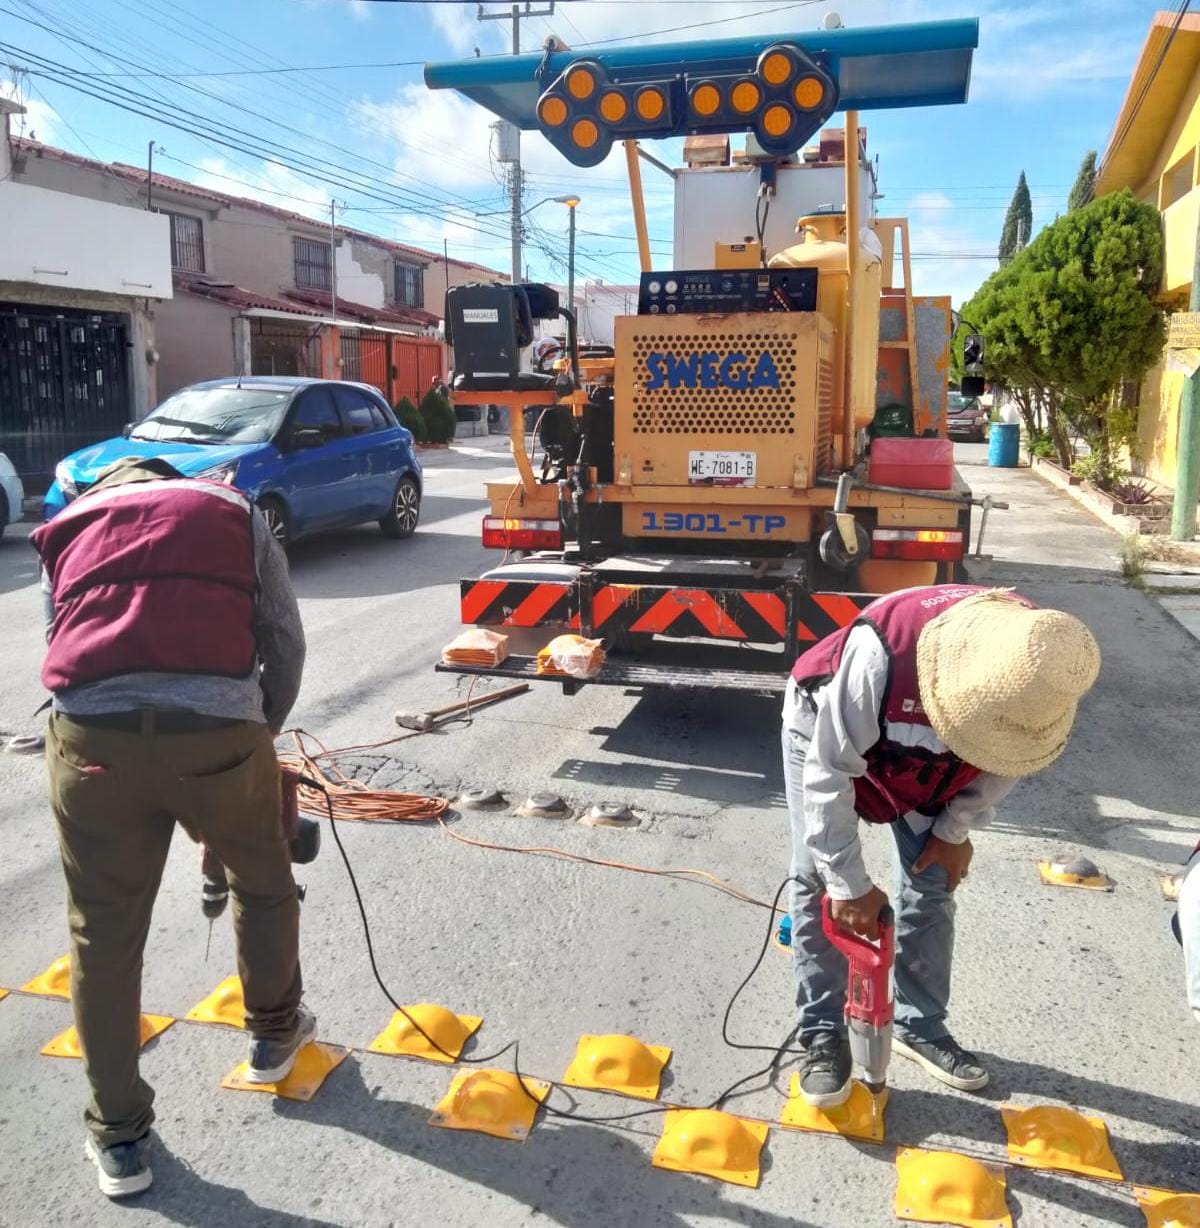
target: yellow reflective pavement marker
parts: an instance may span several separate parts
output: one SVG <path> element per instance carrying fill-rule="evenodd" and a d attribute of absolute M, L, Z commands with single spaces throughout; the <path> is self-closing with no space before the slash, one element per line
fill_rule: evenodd
<path fill-rule="evenodd" d="M 77 1030 L 73 1025 L 50 1040 L 40 1051 L 42 1055 L 55 1057 L 77 1059 L 83 1058 Z M 176 1020 L 170 1016 L 141 1014 L 140 1019 L 140 1035 L 139 1048 L 143 1048 L 149 1041 L 169 1028 Z"/>
<path fill-rule="evenodd" d="M 0 988 L 0 1001 L 3 1001 L 10 993 L 9 989 Z"/>
<path fill-rule="evenodd" d="M 539 1105 L 549 1093 L 550 1083 L 524 1077 L 524 1091 L 515 1074 L 498 1068 L 459 1072 L 454 1078 L 446 1094 L 430 1115 L 429 1124 L 442 1128 L 478 1132 L 511 1141 L 524 1141 L 532 1128 Z"/>
<path fill-rule="evenodd" d="M 1114 887 L 1113 881 L 1092 863 L 1082 860 L 1077 862 L 1060 862 L 1044 861 L 1038 862 L 1038 868 L 1042 881 L 1048 885 L 1068 887 L 1105 892 L 1111 892 Z"/>
<path fill-rule="evenodd" d="M 238 976 L 234 975 L 221 982 L 215 990 L 189 1011 L 185 1017 L 188 1021 L 214 1024 L 219 1024 L 241 1029 L 245 1028 L 245 1009 L 242 985 Z"/>
<path fill-rule="evenodd" d="M 1004 1175 L 971 1158 L 955 1153 L 903 1148 L 897 1152 L 896 1164 L 898 1176 L 894 1212 L 898 1218 L 916 1222 L 959 1225 L 963 1228 L 1012 1228 L 1012 1219 L 1006 1204 Z"/>
<path fill-rule="evenodd" d="M 655 1099 L 659 1092 L 662 1072 L 673 1052 L 669 1047 L 649 1045 L 633 1037 L 619 1034 L 581 1035 L 575 1055 L 563 1078 L 565 1084 L 573 1087 L 616 1092 L 643 1099 Z"/>
<path fill-rule="evenodd" d="M 1013 1106 L 1002 1106 L 1001 1112 L 1008 1135 L 1008 1154 L 1011 1161 L 1028 1167 L 1059 1170 L 1102 1179 L 1122 1180 L 1121 1169 L 1109 1146 L 1106 1127 L 1101 1119 L 1087 1117 L 1068 1108 L 1042 1105 L 1024 1109 Z"/>
<path fill-rule="evenodd" d="M 482 1024 L 482 1017 L 457 1014 L 444 1007 L 429 1002 L 404 1007 L 404 1012 L 396 1011 L 386 1028 L 368 1046 L 370 1051 L 383 1054 L 412 1056 L 436 1062 L 450 1063 L 460 1055 L 467 1041 Z M 429 1036 L 436 1044 L 430 1043 Z"/>
<path fill-rule="evenodd" d="M 1146 1219 L 1148 1228 L 1200 1228 L 1200 1194 L 1191 1194 L 1147 1187 L 1135 1187 L 1135 1194 Z"/>
<path fill-rule="evenodd" d="M 760 1177 L 760 1156 L 769 1132 L 767 1124 L 744 1119 L 715 1109 L 674 1109 L 667 1112 L 663 1132 L 653 1154 L 652 1164 L 656 1167 L 679 1172 L 700 1174 L 738 1185 L 757 1187 Z"/>
<path fill-rule="evenodd" d="M 70 999 L 69 981 L 70 971 L 70 955 L 65 955 L 55 960 L 45 971 L 21 987 L 24 993 Z"/>
<path fill-rule="evenodd" d="M 885 1136 L 884 1115 L 888 1098 L 886 1087 L 876 1097 L 858 1080 L 854 1081 L 849 1099 L 841 1106 L 823 1109 L 810 1106 L 801 1096 L 798 1074 L 792 1073 L 788 1097 L 781 1118 L 781 1125 L 801 1130 L 830 1133 L 881 1143 Z"/>
<path fill-rule="evenodd" d="M 292 1069 L 286 1078 L 277 1083 L 267 1084 L 248 1083 L 245 1078 L 247 1064 L 242 1061 L 219 1085 L 227 1090 L 266 1092 L 284 1099 L 305 1102 L 313 1098 L 329 1074 L 341 1064 L 349 1054 L 349 1049 L 318 1042 L 307 1044 L 298 1054 Z"/>

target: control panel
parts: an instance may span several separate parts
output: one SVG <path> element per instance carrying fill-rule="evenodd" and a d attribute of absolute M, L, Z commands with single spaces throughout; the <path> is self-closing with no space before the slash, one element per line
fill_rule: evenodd
<path fill-rule="evenodd" d="M 641 274 L 638 315 L 723 314 L 739 312 L 810 312 L 816 309 L 818 270 L 809 268 L 780 268 L 776 269 L 715 269 L 651 272 Z"/>

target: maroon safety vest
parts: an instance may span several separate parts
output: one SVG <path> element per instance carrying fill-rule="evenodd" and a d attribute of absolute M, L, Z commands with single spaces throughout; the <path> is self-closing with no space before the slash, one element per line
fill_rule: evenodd
<path fill-rule="evenodd" d="M 924 748 L 904 746 L 887 738 L 888 721 L 931 726 L 922 705 L 917 677 L 916 650 L 923 628 L 957 602 L 986 590 L 980 586 L 946 585 L 909 589 L 884 596 L 863 609 L 858 619 L 817 643 L 798 658 L 792 672 L 798 685 L 812 690 L 828 681 L 838 670 L 849 634 L 857 625 L 871 626 L 881 641 L 888 657 L 888 680 L 879 716 L 880 738 L 866 754 L 867 774 L 854 780 L 856 810 L 862 819 L 877 823 L 890 823 L 912 810 L 933 815 L 981 773 L 948 751 L 936 754 Z"/>
<path fill-rule="evenodd" d="M 252 673 L 258 656 L 253 624 L 257 583 L 250 503 L 241 493 L 225 485 L 204 480 L 182 479 L 123 483 L 88 492 L 31 535 L 51 583 L 55 613 L 41 679 L 47 689 L 55 692 L 133 672 L 160 672 L 244 678 Z"/>

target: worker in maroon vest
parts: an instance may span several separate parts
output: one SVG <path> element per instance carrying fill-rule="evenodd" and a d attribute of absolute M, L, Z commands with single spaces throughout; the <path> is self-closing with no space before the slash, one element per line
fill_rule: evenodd
<path fill-rule="evenodd" d="M 954 931 L 954 891 L 971 866 L 970 830 L 985 823 L 1017 778 L 1045 769 L 1064 751 L 1079 700 L 1092 686 L 1100 665 L 1099 649 L 1087 628 L 1070 614 L 1038 608 L 1012 592 L 951 584 L 891 593 L 868 606 L 854 623 L 817 643 L 797 660 L 788 686 L 783 717 L 784 769 L 793 840 L 792 940 L 797 981 L 798 1028 L 804 1053 L 800 1073 L 801 1092 L 812 1106 L 828 1108 L 844 1103 L 851 1090 L 851 1059 L 843 1021 L 847 965 L 821 931 L 822 896 L 828 894 L 835 923 L 870 939 L 877 936 L 880 910 L 890 901 L 866 873 L 858 821 L 890 825 L 899 857 L 896 881 L 895 1050 L 923 1066 L 936 1079 L 960 1090 L 978 1090 L 989 1080 L 978 1059 L 957 1044 L 946 1025 Z"/>
<path fill-rule="evenodd" d="M 283 551 L 245 496 L 222 483 L 185 478 L 160 460 L 128 458 L 110 467 L 89 490 L 32 535 L 42 561 L 51 618 L 42 681 L 54 695 L 47 748 L 50 791 L 66 878 L 71 939 L 71 999 L 92 1095 L 85 1113 L 88 1154 L 98 1168 L 100 1189 L 112 1198 L 138 1193 L 152 1182 L 146 1155 L 154 1093 L 139 1076 L 141 965 L 151 914 L 176 822 L 227 866 L 250 1046 L 248 1078 L 264 1084 L 285 1077 L 299 1048 L 315 1035 L 315 1019 L 301 1003 L 297 893 L 280 819 L 280 774 L 273 744 L 298 692 L 306 645 Z"/>

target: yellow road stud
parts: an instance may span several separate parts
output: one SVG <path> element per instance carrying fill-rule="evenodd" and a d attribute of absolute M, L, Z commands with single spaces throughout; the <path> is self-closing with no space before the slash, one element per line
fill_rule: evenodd
<path fill-rule="evenodd" d="M 1178 901 L 1182 874 L 1168 874 L 1160 876 L 1159 880 L 1163 898 L 1169 901 Z"/>
<path fill-rule="evenodd" d="M 269 1084 L 248 1083 L 245 1078 L 247 1064 L 243 1061 L 219 1084 L 224 1089 L 242 1091 L 266 1092 L 284 1099 L 305 1102 L 313 1098 L 329 1074 L 347 1058 L 351 1050 L 314 1041 L 298 1051 L 292 1070 L 286 1078 L 277 1083 Z"/>
<path fill-rule="evenodd" d="M 678 1172 L 695 1173 L 738 1185 L 757 1187 L 760 1177 L 760 1156 L 769 1132 L 768 1124 L 745 1119 L 714 1109 L 675 1109 L 667 1112 L 663 1132 L 653 1154 L 652 1164 L 656 1167 Z"/>
<path fill-rule="evenodd" d="M 77 1059 L 82 1058 L 82 1050 L 76 1029 L 73 1025 L 50 1040 L 40 1051 L 41 1055 L 64 1058 Z M 144 1015 L 140 1015 L 140 1035 L 139 1048 L 143 1048 L 149 1041 L 163 1032 L 175 1022 L 174 1017 L 158 1015 Z"/>
<path fill-rule="evenodd" d="M 1008 1135 L 1008 1153 L 1010 1160 L 1028 1167 L 1059 1170 L 1102 1179 L 1122 1180 L 1121 1169 L 1109 1146 L 1105 1124 L 1101 1119 L 1087 1117 L 1071 1109 L 1055 1106 L 1039 1106 L 1023 1109 L 1012 1106 L 1003 1106 L 1001 1112 Z"/>
<path fill-rule="evenodd" d="M 461 1072 L 454 1077 L 446 1094 L 430 1115 L 429 1124 L 436 1127 L 476 1132 L 511 1141 L 524 1141 L 532 1128 L 539 1105 L 549 1093 L 550 1083 L 524 1077 L 520 1082 L 515 1074 L 497 1068 Z"/>
<path fill-rule="evenodd" d="M 1139 1206 L 1146 1218 L 1148 1228 L 1200 1228 L 1200 1194 L 1191 1194 L 1147 1187 L 1136 1187 L 1135 1192 Z"/>
<path fill-rule="evenodd" d="M 4 1000 L 11 992 L 7 989 L 0 988 L 0 1001 Z"/>
<path fill-rule="evenodd" d="M 1042 861 L 1038 863 L 1039 874 L 1043 882 L 1050 885 L 1108 892 L 1113 890 L 1114 884 L 1096 865 L 1086 858 L 1078 858 L 1073 860 Z"/>
<path fill-rule="evenodd" d="M 441 1063 L 450 1063 L 460 1055 L 467 1041 L 482 1024 L 482 1017 L 459 1015 L 440 1005 L 423 1003 L 404 1007 L 404 1012 L 396 1011 L 386 1028 L 368 1046 L 370 1051 L 383 1054 L 412 1056 Z"/>
<path fill-rule="evenodd" d="M 1002 1173 L 994 1171 L 975 1159 L 955 1153 L 903 1148 L 898 1151 L 896 1161 L 898 1177 L 894 1208 L 897 1218 L 916 1222 L 959 1225 L 963 1228 L 1012 1228 L 1012 1221 L 1005 1199 L 1005 1181 Z"/>
<path fill-rule="evenodd" d="M 578 1042 L 576 1053 L 563 1078 L 565 1084 L 579 1088 L 611 1091 L 642 1099 L 655 1099 L 659 1092 L 662 1072 L 673 1052 L 667 1047 L 650 1045 L 630 1036 L 618 1034 L 583 1035 Z"/>
<path fill-rule="evenodd" d="M 223 1025 L 240 1029 L 245 1028 L 245 1007 L 242 985 L 238 976 L 234 975 L 221 982 L 215 990 L 189 1011 L 185 1017 L 188 1021 Z"/>
<path fill-rule="evenodd" d="M 21 987 L 24 993 L 70 999 L 69 979 L 70 975 L 70 955 L 65 955 L 55 960 L 46 970 Z"/>
<path fill-rule="evenodd" d="M 811 1107 L 801 1096 L 798 1075 L 794 1072 L 791 1077 L 789 1095 L 781 1117 L 781 1125 L 800 1130 L 829 1133 L 881 1143 L 885 1136 L 884 1115 L 888 1098 L 887 1089 L 882 1090 L 876 1098 L 860 1081 L 854 1080 L 849 1099 L 841 1106 L 823 1109 Z"/>

